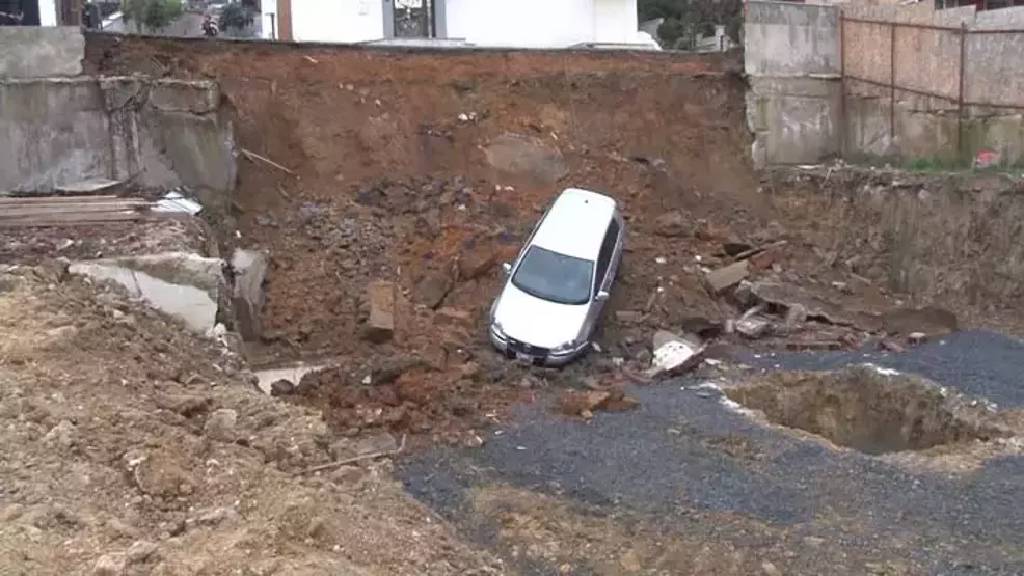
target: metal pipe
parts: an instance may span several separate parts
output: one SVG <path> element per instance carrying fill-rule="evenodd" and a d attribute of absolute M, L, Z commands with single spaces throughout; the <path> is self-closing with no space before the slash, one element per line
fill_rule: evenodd
<path fill-rule="evenodd" d="M 840 61 L 840 138 L 839 152 L 841 157 L 845 157 L 845 153 L 847 140 L 847 125 L 845 69 L 845 15 L 843 10 L 840 6 L 839 11 L 839 23 L 840 51 L 839 55 Z"/>
<path fill-rule="evenodd" d="M 962 160 L 966 158 L 964 147 L 963 126 L 964 106 L 966 51 L 966 44 L 967 26 L 965 22 L 961 24 L 960 43 L 959 89 L 957 102 L 958 106 L 958 153 Z"/>
<path fill-rule="evenodd" d="M 895 95 L 896 81 L 895 77 L 896 73 L 896 25 L 890 26 L 890 81 L 889 85 L 890 91 L 890 114 L 889 123 L 890 143 L 895 142 Z"/>

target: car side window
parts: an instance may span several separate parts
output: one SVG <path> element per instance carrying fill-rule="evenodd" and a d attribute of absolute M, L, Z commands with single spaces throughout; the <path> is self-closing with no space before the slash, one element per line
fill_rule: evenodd
<path fill-rule="evenodd" d="M 620 230 L 620 225 L 617 219 L 613 218 L 610 223 L 602 244 L 599 254 L 595 278 L 595 294 L 599 291 L 605 280 L 605 277 L 609 269 L 615 246 L 617 242 Z"/>

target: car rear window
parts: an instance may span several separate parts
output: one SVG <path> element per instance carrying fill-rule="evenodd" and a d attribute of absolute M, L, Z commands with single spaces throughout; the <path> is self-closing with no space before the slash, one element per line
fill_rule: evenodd
<path fill-rule="evenodd" d="M 577 305 L 589 302 L 591 290 L 594 265 L 592 261 L 565 255 L 536 246 L 531 246 L 518 267 L 511 281 L 520 290 L 538 298 L 559 303 Z"/>

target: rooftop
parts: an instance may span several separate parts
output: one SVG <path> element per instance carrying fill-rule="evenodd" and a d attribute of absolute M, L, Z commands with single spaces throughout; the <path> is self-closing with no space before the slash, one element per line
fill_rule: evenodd
<path fill-rule="evenodd" d="M 616 206 L 615 200 L 607 196 L 582 189 L 567 189 L 560 194 L 537 231 L 533 243 L 544 248 L 566 255 L 594 260 L 597 258 L 603 238 Z"/>

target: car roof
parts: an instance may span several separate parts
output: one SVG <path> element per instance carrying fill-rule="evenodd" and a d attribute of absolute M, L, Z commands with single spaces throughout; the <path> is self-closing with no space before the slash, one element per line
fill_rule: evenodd
<path fill-rule="evenodd" d="M 575 257 L 596 260 L 607 229 L 616 209 L 616 201 L 610 197 L 587 190 L 571 188 L 563 191 L 552 205 L 534 236 L 532 244 L 562 254 Z"/>

